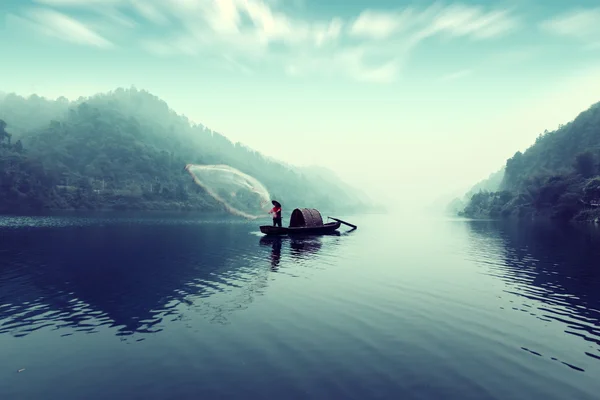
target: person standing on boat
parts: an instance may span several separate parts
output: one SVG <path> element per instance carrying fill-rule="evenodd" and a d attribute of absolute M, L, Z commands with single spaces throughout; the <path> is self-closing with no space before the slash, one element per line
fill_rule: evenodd
<path fill-rule="evenodd" d="M 274 206 L 270 211 L 269 213 L 273 214 L 273 226 L 277 226 L 282 227 L 282 221 L 281 212 L 282 208 L 280 203 L 274 200 L 273 199 L 272 203 Z"/>

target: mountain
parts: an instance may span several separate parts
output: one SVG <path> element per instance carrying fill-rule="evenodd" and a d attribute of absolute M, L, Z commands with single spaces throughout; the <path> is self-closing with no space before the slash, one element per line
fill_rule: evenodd
<path fill-rule="evenodd" d="M 494 192 L 500 189 L 504 178 L 505 173 L 505 169 L 504 165 L 501 169 L 491 174 L 485 179 L 479 182 L 472 187 L 465 195 L 466 198 L 469 199 L 475 194 L 482 191 Z"/>
<path fill-rule="evenodd" d="M 65 114 L 71 104 L 68 99 L 62 97 L 56 100 L 50 100 L 34 95 L 24 98 L 13 93 L 0 94 L 0 119 L 3 119 L 10 127 L 11 132 L 15 135 L 24 136 L 37 129 L 47 126 L 51 120 L 59 117 Z"/>
<path fill-rule="evenodd" d="M 336 193 L 342 193 L 347 196 L 356 198 L 361 204 L 370 205 L 365 211 L 369 211 L 378 212 L 387 211 L 387 208 L 380 202 L 375 200 L 362 190 L 346 183 L 333 171 L 326 167 L 311 165 L 312 166 L 300 167 L 299 170 L 310 180 L 320 182 L 324 185 L 328 185 L 335 190 Z"/>
<path fill-rule="evenodd" d="M 545 130 L 525 152 L 516 152 L 514 156 L 507 160 L 501 182 L 497 189 L 487 190 L 473 193 L 466 206 L 460 214 L 469 217 L 544 217 L 561 220 L 596 220 L 600 215 L 600 209 L 594 205 L 600 202 L 600 101 L 582 112 L 572 121 L 551 132 Z"/>
<path fill-rule="evenodd" d="M 489 175 L 488 178 L 484 179 L 473 186 L 465 193 L 460 196 L 453 198 L 452 201 L 444 203 L 445 207 L 444 212 L 448 214 L 455 215 L 463 211 L 469 202 L 472 196 L 480 192 L 494 192 L 500 189 L 503 179 L 504 179 L 505 167 L 502 167 L 501 169 Z M 437 204 L 441 205 L 441 201 Z"/>
<path fill-rule="evenodd" d="M 0 132 L 0 187 L 0 211 L 28 209 L 154 209 L 219 210 L 223 208 L 182 170 L 188 164 L 226 164 L 257 179 L 288 209 L 299 207 L 312 207 L 332 212 L 349 212 L 370 208 L 366 198 L 332 175 L 317 176 L 308 170 L 276 162 L 239 143 L 233 143 L 224 136 L 177 114 L 164 101 L 144 90 L 118 88 L 114 91 L 72 101 L 63 98 L 53 101 L 34 95 L 26 98 L 10 93 L 0 99 L 0 117 L 5 123 Z"/>

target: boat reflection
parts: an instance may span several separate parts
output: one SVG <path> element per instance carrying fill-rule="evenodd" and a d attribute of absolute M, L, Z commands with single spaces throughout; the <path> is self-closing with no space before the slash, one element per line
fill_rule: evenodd
<path fill-rule="evenodd" d="M 295 261 L 300 261 L 314 257 L 319 252 L 323 245 L 322 236 L 310 235 L 296 235 L 292 236 L 265 236 L 261 237 L 259 242 L 261 246 L 271 246 L 271 252 L 270 256 L 271 268 L 274 272 L 278 270 L 281 262 L 281 252 L 284 242 L 289 243 L 289 254 L 291 259 Z M 340 236 L 340 234 L 336 232 L 338 234 L 326 235 L 329 236 Z"/>
<path fill-rule="evenodd" d="M 283 238 L 279 237 L 275 237 L 263 236 L 260 240 L 260 245 L 265 246 L 272 246 L 270 261 L 271 265 L 271 269 L 275 272 L 278 270 L 280 262 L 281 256 L 281 251 Z"/>

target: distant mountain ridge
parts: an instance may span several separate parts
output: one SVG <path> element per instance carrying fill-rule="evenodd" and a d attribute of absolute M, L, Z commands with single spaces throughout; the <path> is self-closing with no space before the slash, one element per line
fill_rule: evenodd
<path fill-rule="evenodd" d="M 467 192 L 460 196 L 453 199 L 450 203 L 446 203 L 446 208 L 444 211 L 449 214 L 455 215 L 460 212 L 462 212 L 472 197 L 474 195 L 481 192 L 495 192 L 500 189 L 503 179 L 504 179 L 505 167 L 502 168 L 491 174 L 486 178 L 473 185 Z"/>
<path fill-rule="evenodd" d="M 337 188 L 341 192 L 349 196 L 354 196 L 363 204 L 370 205 L 369 209 L 375 211 L 382 212 L 388 210 L 384 205 L 374 199 L 361 189 L 360 189 L 348 184 L 342 179 L 332 170 L 326 167 L 313 165 L 311 166 L 299 167 L 299 170 L 304 174 L 308 176 L 312 179 L 320 179 Z"/>
<path fill-rule="evenodd" d="M 10 93 L 0 99 L 0 119 L 7 123 L 6 132 L 12 134 L 12 143 L 4 140 L 0 149 L 0 164 L 4 167 L 0 182 L 5 191 L 0 196 L 0 210 L 32 208 L 68 209 L 72 208 L 103 209 L 108 208 L 131 209 L 188 209 L 211 210 L 221 208 L 181 171 L 186 164 L 227 164 L 258 179 L 288 208 L 311 207 L 338 212 L 362 211 L 371 208 L 366 196 L 331 174 L 276 162 L 243 144 L 236 143 L 200 124 L 192 124 L 187 117 L 179 115 L 164 101 L 144 90 L 118 88 L 113 91 L 71 101 L 62 98 L 52 101 L 35 95 L 25 98 Z M 19 152 L 13 147 L 16 139 L 21 139 Z"/>

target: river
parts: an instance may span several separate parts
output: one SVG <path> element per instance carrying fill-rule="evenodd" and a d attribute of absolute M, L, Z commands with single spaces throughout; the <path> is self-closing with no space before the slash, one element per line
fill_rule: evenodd
<path fill-rule="evenodd" d="M 93 214 L 73 216 L 0 217 L 0 399 L 196 399 L 200 398 L 371 399 L 597 399 L 600 387 L 600 231 L 595 227 L 372 215 L 339 216 L 359 226 L 354 232 L 342 227 L 340 235 L 292 239 L 265 239 L 258 231 L 256 222 L 221 217 Z"/>

